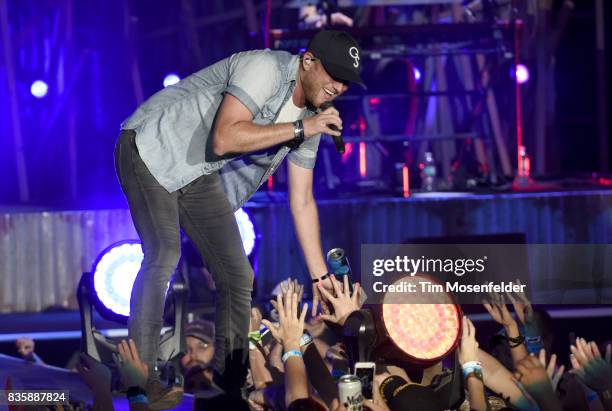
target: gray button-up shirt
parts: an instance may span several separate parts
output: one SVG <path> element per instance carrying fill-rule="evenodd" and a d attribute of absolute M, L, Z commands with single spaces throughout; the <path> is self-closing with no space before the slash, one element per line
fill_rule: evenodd
<path fill-rule="evenodd" d="M 264 125 L 273 123 L 285 102 L 291 97 L 295 87 L 300 57 L 283 51 L 257 50 L 237 53 L 187 77 L 175 85 L 166 88 L 153 95 L 144 103 L 121 125 L 121 129 L 132 129 L 136 131 L 136 143 L 140 156 L 151 173 L 162 186 L 170 192 L 176 191 L 203 175 L 219 171 L 227 196 L 234 210 L 241 207 L 278 167 L 288 153 L 290 161 L 304 168 L 314 168 L 320 136 L 307 139 L 296 149 L 292 150 L 284 144 L 236 157 L 221 157 L 214 154 L 212 146 L 212 125 L 224 94 L 229 93 L 241 101 L 252 113 L 254 123 Z M 315 114 L 305 109 L 303 119 Z"/>

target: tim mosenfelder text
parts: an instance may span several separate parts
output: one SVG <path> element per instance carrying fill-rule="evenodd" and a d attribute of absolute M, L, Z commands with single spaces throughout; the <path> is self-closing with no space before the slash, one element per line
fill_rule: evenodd
<path fill-rule="evenodd" d="M 385 284 L 379 281 L 373 283 L 372 290 L 376 293 L 447 293 L 451 292 L 456 293 L 484 293 L 493 292 L 497 293 L 510 292 L 525 292 L 526 285 L 509 282 L 503 282 L 497 283 L 491 282 L 483 284 L 462 284 L 458 282 L 447 282 L 443 285 L 428 281 L 420 281 L 417 283 L 405 281 L 397 282 L 393 284 Z"/>

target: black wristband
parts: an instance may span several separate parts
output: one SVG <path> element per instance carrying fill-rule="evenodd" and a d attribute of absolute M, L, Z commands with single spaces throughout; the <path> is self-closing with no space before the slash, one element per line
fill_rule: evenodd
<path fill-rule="evenodd" d="M 304 131 L 303 122 L 302 120 L 297 120 L 293 123 L 294 133 L 294 138 L 291 140 L 289 142 L 290 147 L 295 149 L 296 148 L 304 141 L 305 137 Z"/>
<path fill-rule="evenodd" d="M 510 348 L 515 348 L 519 346 L 525 342 L 525 337 L 522 335 L 517 336 L 519 337 L 507 337 L 506 335 L 506 340 L 508 341 Z"/>
<path fill-rule="evenodd" d="M 318 278 L 311 279 L 312 283 L 315 284 L 328 278 L 333 274 L 330 274 L 329 272 Z"/>
<path fill-rule="evenodd" d="M 138 386 L 133 386 L 129 388 L 128 389 L 126 395 L 127 398 L 129 399 L 136 396 L 141 395 L 147 395 L 145 390 L 142 387 Z"/>

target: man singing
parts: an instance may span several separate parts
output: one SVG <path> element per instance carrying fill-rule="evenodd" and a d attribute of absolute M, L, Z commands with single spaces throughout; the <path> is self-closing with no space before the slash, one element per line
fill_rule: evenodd
<path fill-rule="evenodd" d="M 253 271 L 243 249 L 234 214 L 288 156 L 289 201 L 296 231 L 310 275 L 315 282 L 328 272 L 321 248 L 317 208 L 312 192 L 313 170 L 321 133 L 339 136 L 342 124 L 338 111 L 331 107 L 323 111 L 317 109 L 346 91 L 350 83 L 363 84 L 360 75 L 360 50 L 355 40 L 347 33 L 336 31 L 321 31 L 312 39 L 306 52 L 300 56 L 281 51 L 260 50 L 237 53 L 208 67 L 153 95 L 125 121 L 115 151 L 116 169 L 144 250 L 144 259 L 132 289 L 129 334 L 139 348 L 140 355 L 153 371 L 157 359 L 164 295 L 169 278 L 175 269 L 180 255 L 179 226 L 187 234 L 208 264 L 213 275 L 219 298 L 217 306 L 214 366 L 216 384 L 232 396 L 243 386 L 245 376 Z M 157 376 L 152 370 L 147 391 L 151 409 L 167 409 L 179 402 L 183 391 L 161 387 Z"/>

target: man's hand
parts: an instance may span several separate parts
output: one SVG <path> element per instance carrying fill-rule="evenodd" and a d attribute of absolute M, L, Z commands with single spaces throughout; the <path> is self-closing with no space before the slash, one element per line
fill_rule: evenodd
<path fill-rule="evenodd" d="M 468 362 L 473 361 L 478 361 L 478 343 L 475 337 L 475 328 L 473 324 L 469 318 L 464 315 L 462 319 L 462 336 L 459 351 L 459 361 L 462 365 Z"/>
<path fill-rule="evenodd" d="M 305 137 L 309 138 L 317 135 L 323 133 L 334 136 L 340 136 L 342 128 L 342 120 L 339 116 L 339 112 L 333 107 L 330 107 L 325 110 L 309 118 L 303 120 L 304 132 Z M 338 132 L 333 130 L 328 125 L 334 125 L 338 128 Z"/>
<path fill-rule="evenodd" d="M 128 388 L 136 386 L 143 388 L 145 388 L 149 374 L 148 365 L 142 362 L 139 356 L 136 345 L 132 339 L 130 339 L 128 344 L 124 339 L 118 345 L 118 350 L 119 354 L 113 354 L 113 358 L 118 369 L 123 386 L 127 389 Z"/>
<path fill-rule="evenodd" d="M 612 347 L 609 343 L 606 348 L 605 360 L 601 355 L 600 351 L 595 342 L 588 342 L 582 338 L 576 338 L 576 345 L 569 346 L 572 353 L 570 358 L 573 369 L 572 371 L 583 383 L 596 392 L 601 392 L 612 388 Z"/>
<path fill-rule="evenodd" d="M 335 296 L 330 293 L 321 282 L 316 284 L 319 292 L 330 302 L 333 307 L 333 313 L 327 314 L 321 314 L 319 318 L 341 325 L 343 325 L 346 319 L 351 313 L 360 309 L 360 286 L 358 282 L 353 285 L 353 293 L 351 296 L 348 278 L 345 274 L 343 290 L 340 288 L 335 280 L 335 276 L 332 276 L 332 285 L 334 290 Z"/>
<path fill-rule="evenodd" d="M 279 325 L 277 326 L 266 320 L 261 321 L 270 331 L 275 339 L 282 344 L 285 351 L 293 349 L 299 350 L 300 346 L 300 339 L 303 334 L 305 317 L 307 312 L 308 304 L 304 304 L 301 313 L 298 315 L 298 293 L 293 293 L 283 292 L 282 295 L 278 295 L 276 303 L 279 316 Z"/>

